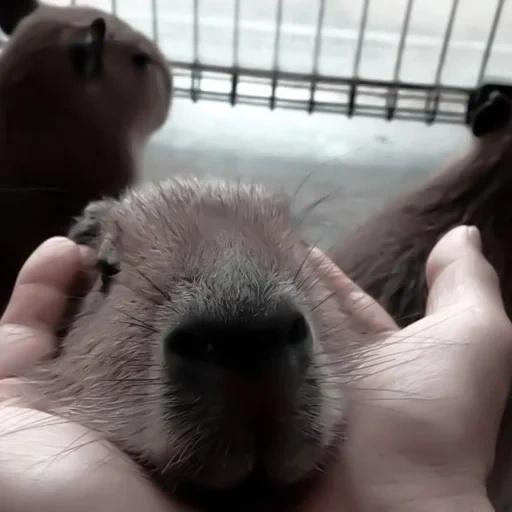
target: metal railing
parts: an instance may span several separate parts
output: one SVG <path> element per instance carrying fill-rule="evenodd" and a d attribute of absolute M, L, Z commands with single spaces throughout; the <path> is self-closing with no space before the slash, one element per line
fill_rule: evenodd
<path fill-rule="evenodd" d="M 317 111 L 337 112 L 347 116 L 357 115 L 451 123 L 465 122 L 469 94 L 490 74 L 504 80 L 512 79 L 512 34 L 507 33 L 506 26 L 512 26 L 512 1 L 501 0 L 173 0 L 54 0 L 49 2 L 58 5 L 80 4 L 95 6 L 115 13 L 154 39 L 168 56 L 174 68 L 177 95 L 197 101 L 204 98 L 229 102 L 233 105 L 243 103 Z"/>

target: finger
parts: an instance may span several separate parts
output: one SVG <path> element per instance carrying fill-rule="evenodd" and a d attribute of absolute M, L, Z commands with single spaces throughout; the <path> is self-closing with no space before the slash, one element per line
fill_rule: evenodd
<path fill-rule="evenodd" d="M 429 292 L 427 307 L 427 314 L 454 306 L 460 307 L 466 303 L 470 306 L 491 307 L 498 313 L 505 315 L 498 277 L 494 269 L 482 254 L 481 247 L 481 240 L 479 232 L 476 227 L 460 226 L 453 229 L 443 236 L 432 250 L 426 265 L 426 275 Z"/>
<path fill-rule="evenodd" d="M 458 381 L 467 383 L 468 389 L 477 376 L 481 379 L 476 382 L 486 382 L 486 390 L 492 394 L 492 399 L 495 405 L 500 404 L 500 396 L 504 399 L 508 393 L 512 363 L 512 325 L 504 307 L 498 277 L 494 269 L 482 254 L 482 244 L 478 230 L 472 227 L 460 226 L 447 233 L 433 249 L 427 263 L 427 281 L 430 288 L 427 307 L 426 325 L 431 324 L 428 333 L 434 339 L 452 340 L 455 354 L 457 345 L 464 347 L 464 356 L 458 355 L 459 361 L 464 361 Z M 446 329 L 445 323 L 452 326 Z M 432 326 L 432 319 L 436 320 Z"/>
<path fill-rule="evenodd" d="M 58 238 L 49 240 L 41 245 L 30 257 L 21 270 L 15 285 L 11 299 L 0 322 L 0 379 L 23 372 L 23 368 L 51 355 L 55 348 L 55 332 L 64 313 L 69 294 L 77 274 L 84 273 L 90 264 L 91 256 L 90 250 L 78 246 L 68 239 Z"/>
<path fill-rule="evenodd" d="M 341 312 L 349 316 L 352 322 L 359 326 L 362 333 L 373 335 L 377 335 L 394 331 L 398 329 L 397 325 L 381 305 L 366 293 L 335 265 L 329 257 L 319 249 L 316 248 L 311 251 L 311 257 L 319 274 L 325 277 L 325 281 L 334 293 L 339 304 Z"/>
<path fill-rule="evenodd" d="M 84 263 L 89 253 L 69 239 L 61 237 L 56 237 L 48 240 L 39 246 L 24 264 L 17 278 L 11 298 L 2 318 L 0 324 L 18 324 L 53 333 L 58 327 L 59 322 L 65 311 L 67 302 L 72 289 L 80 272 L 85 272 Z"/>

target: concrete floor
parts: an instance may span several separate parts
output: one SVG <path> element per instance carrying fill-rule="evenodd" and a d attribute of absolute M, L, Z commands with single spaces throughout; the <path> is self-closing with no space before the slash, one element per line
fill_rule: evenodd
<path fill-rule="evenodd" d="M 309 176 L 299 196 L 303 205 L 333 192 L 333 197 L 319 206 L 311 217 L 307 235 L 315 240 L 325 233 L 324 246 L 354 227 L 388 197 L 423 180 L 429 174 L 466 149 L 470 141 L 468 130 L 464 126 L 436 125 L 429 127 L 419 123 L 356 118 L 351 120 L 331 114 L 316 114 L 310 116 L 303 112 L 278 110 L 273 112 L 261 107 L 243 106 L 231 107 L 227 104 L 201 101 L 196 104 L 184 99 L 175 101 L 170 119 L 161 131 L 155 135 L 147 151 L 144 172 L 144 179 L 160 179 L 170 175 L 191 173 L 200 176 L 206 175 L 259 181 L 273 188 L 293 192 L 301 181 Z"/>

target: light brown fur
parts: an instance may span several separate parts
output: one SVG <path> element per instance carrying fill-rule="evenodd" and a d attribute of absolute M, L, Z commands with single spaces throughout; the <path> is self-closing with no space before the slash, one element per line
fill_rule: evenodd
<path fill-rule="evenodd" d="M 92 203 L 70 233 L 73 239 L 96 248 L 99 260 L 118 266 L 118 272 L 103 291 L 101 278 L 86 298 L 57 359 L 42 366 L 31 378 L 54 404 L 56 413 L 94 428 L 155 472 L 155 478 L 169 490 L 184 482 L 227 495 L 256 470 L 265 471 L 271 484 L 282 486 L 310 476 L 330 458 L 333 446 L 337 446 L 344 418 L 344 381 L 354 360 L 349 355 L 363 336 L 340 311 L 329 290 L 327 277 L 319 273 L 310 256 L 310 248 L 298 237 L 296 224 L 288 212 L 289 201 L 259 187 L 227 182 L 186 178 L 145 185 L 124 195 L 121 200 Z M 163 335 L 192 312 L 228 317 L 268 309 L 284 297 L 294 300 L 305 314 L 313 333 L 313 362 L 296 398 L 290 400 L 279 421 L 269 416 L 273 434 L 256 450 L 246 416 L 235 408 L 221 383 L 230 376 L 220 368 L 206 365 L 194 385 L 185 383 L 163 360 Z M 280 383 L 275 381 L 267 392 L 279 394 Z"/>

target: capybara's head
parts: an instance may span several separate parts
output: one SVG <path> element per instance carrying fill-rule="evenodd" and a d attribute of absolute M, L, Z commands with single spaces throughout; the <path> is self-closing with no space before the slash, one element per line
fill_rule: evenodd
<path fill-rule="evenodd" d="M 175 178 L 156 184 L 146 184 L 127 193 L 119 200 L 90 203 L 71 231 L 70 238 L 94 248 L 97 258 L 98 281 L 85 298 L 57 358 L 42 367 L 38 376 L 57 413 L 96 429 L 156 473 L 172 487 L 178 483 L 191 483 L 210 490 L 227 491 L 252 478 L 278 488 L 300 481 L 327 462 L 342 433 L 346 400 L 343 383 L 354 357 L 348 356 L 364 335 L 355 328 L 334 297 L 328 273 L 320 270 L 318 253 L 300 238 L 298 224 L 289 213 L 289 200 L 255 185 L 248 186 L 233 182 Z"/>
<path fill-rule="evenodd" d="M 47 117 L 58 117 L 60 112 L 67 112 L 67 118 L 89 123 L 100 131 L 104 126 L 113 131 L 129 131 L 134 138 L 145 139 L 165 122 L 170 108 L 172 92 L 172 80 L 169 66 L 164 56 L 151 40 L 114 15 L 94 8 L 79 6 L 60 7 L 41 4 L 34 0 L 0 0 L 0 28 L 10 36 L 0 57 L 0 82 L 1 100 L 5 110 L 12 103 L 20 112 L 23 107 L 37 115 L 37 105 L 45 104 Z M 68 129 L 73 132 L 75 123 L 68 122 Z M 51 118 L 46 121 L 51 127 Z"/>

